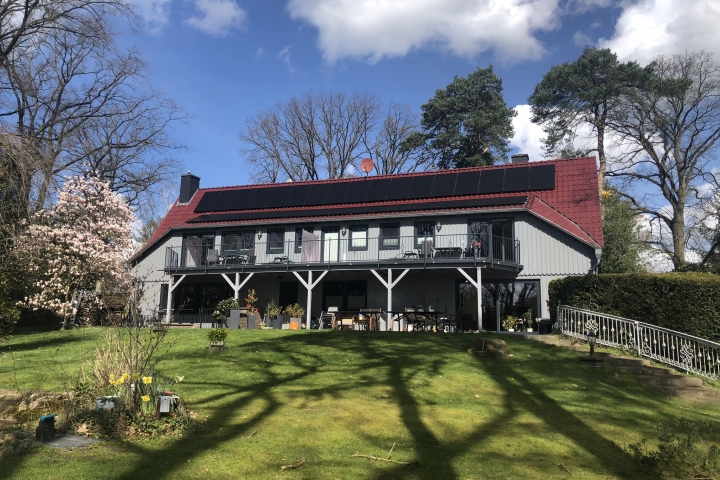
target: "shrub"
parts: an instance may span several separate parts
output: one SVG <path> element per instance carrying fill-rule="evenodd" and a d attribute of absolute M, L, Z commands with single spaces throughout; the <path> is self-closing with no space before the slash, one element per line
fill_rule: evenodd
<path fill-rule="evenodd" d="M 305 309 L 296 303 L 286 307 L 284 313 L 289 316 L 295 318 L 300 318 L 304 317 L 305 313 Z"/>
<path fill-rule="evenodd" d="M 212 342 L 224 342 L 229 334 L 228 330 L 220 328 L 213 328 L 209 330 L 207 335 L 209 340 Z"/>
<path fill-rule="evenodd" d="M 237 300 L 233 298 L 229 298 L 219 302 L 212 314 L 213 318 L 219 322 L 225 322 L 226 318 L 230 316 L 230 310 L 237 310 L 241 308 Z"/>
<path fill-rule="evenodd" d="M 667 274 L 607 274 L 572 277 L 551 281 L 549 288 L 549 298 L 553 319 L 555 315 L 554 307 L 559 300 L 562 304 L 619 316 L 648 323 L 715 341 L 720 341 L 720 276 L 700 273 L 669 273 Z"/>

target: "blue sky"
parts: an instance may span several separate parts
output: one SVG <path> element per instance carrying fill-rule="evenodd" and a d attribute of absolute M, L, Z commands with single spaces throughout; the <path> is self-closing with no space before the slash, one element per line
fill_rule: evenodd
<path fill-rule="evenodd" d="M 307 89 L 374 93 L 387 105 L 390 101 L 410 105 L 415 111 L 456 76 L 464 76 L 476 69 L 492 64 L 503 81 L 506 103 L 518 111 L 512 146 L 538 160 L 542 129 L 529 123 L 526 102 L 535 85 L 552 65 L 576 59 L 585 45 L 613 48 L 622 59 L 646 63 L 656 55 L 704 49 L 714 51 L 720 43 L 720 0 L 374 0 L 132 0 L 144 24 L 138 34 L 123 33 L 121 43 L 138 47 L 151 68 L 150 83 L 185 107 L 193 117 L 189 124 L 176 127 L 173 137 L 190 148 L 177 154 L 186 169 L 200 176 L 203 187 L 250 183 L 250 178 L 239 151 L 243 147 L 237 135 L 249 117 Z"/>

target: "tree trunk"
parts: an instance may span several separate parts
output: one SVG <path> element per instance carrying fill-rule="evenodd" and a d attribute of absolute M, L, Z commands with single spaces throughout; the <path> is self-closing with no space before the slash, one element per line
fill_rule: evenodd
<path fill-rule="evenodd" d="M 675 271 L 685 263 L 685 236 L 684 213 L 684 205 L 679 205 L 674 208 L 674 216 L 672 224 L 670 226 L 672 235 L 673 249 L 674 250 L 672 258 Z"/>
<path fill-rule="evenodd" d="M 599 193 L 602 194 L 607 165 L 606 162 L 606 158 L 604 150 L 604 143 L 605 117 L 605 113 L 604 111 L 601 120 L 596 124 L 597 132 L 597 149 L 599 162 L 598 175 L 598 183 Z"/>

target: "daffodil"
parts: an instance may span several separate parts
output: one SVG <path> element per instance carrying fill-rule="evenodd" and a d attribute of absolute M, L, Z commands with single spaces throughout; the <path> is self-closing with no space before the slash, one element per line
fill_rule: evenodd
<path fill-rule="evenodd" d="M 139 381 L 140 377 L 139 374 L 135 373 L 134 375 L 133 373 L 133 380 L 135 381 Z"/>
<path fill-rule="evenodd" d="M 144 384 L 151 384 L 152 382 L 152 377 L 142 377 L 142 380 Z"/>
<path fill-rule="evenodd" d="M 115 384 L 115 376 L 114 374 L 110 374 L 109 379 L 109 380 L 111 384 Z"/>
<path fill-rule="evenodd" d="M 122 377 L 123 381 L 125 381 L 129 379 L 130 377 L 128 373 L 123 373 Z"/>
<path fill-rule="evenodd" d="M 142 401 L 144 402 L 148 402 L 150 401 L 150 397 L 149 395 L 145 395 L 141 397 Z"/>

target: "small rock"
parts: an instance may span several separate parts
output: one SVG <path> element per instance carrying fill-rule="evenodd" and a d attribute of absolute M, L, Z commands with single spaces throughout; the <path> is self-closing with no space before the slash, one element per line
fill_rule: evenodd
<path fill-rule="evenodd" d="M 20 412 L 24 411 L 28 409 L 28 406 L 26 402 L 24 401 L 22 401 L 17 407 L 17 411 Z"/>

